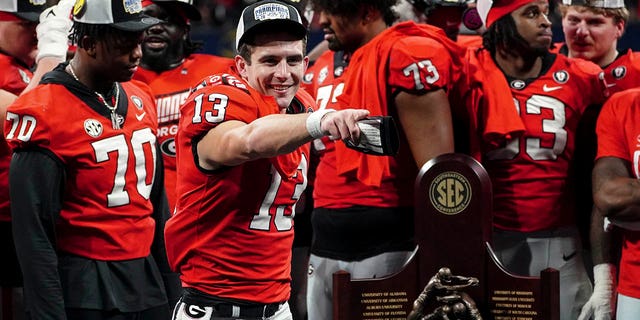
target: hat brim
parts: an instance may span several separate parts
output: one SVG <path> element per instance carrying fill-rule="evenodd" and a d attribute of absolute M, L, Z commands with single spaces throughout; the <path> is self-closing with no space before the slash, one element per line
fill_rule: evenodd
<path fill-rule="evenodd" d="M 152 26 L 161 23 L 161 20 L 145 15 L 141 15 L 139 18 L 132 20 L 125 21 L 111 24 L 111 26 L 117 29 L 125 31 L 136 32 L 143 31 Z"/>
<path fill-rule="evenodd" d="M 202 18 L 200 11 L 194 6 L 187 3 L 181 1 L 171 0 L 152 0 L 154 3 L 162 5 L 164 3 L 177 6 L 178 7 L 182 10 L 187 18 L 194 21 L 200 21 Z"/>
<path fill-rule="evenodd" d="M 38 12 L 15 12 L 13 14 L 19 17 L 19 18 L 33 22 L 38 22 L 39 20 L 40 13 Z"/>

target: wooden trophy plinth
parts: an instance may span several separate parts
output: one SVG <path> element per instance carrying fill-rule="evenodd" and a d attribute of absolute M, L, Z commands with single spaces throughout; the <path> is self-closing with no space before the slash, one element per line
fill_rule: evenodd
<path fill-rule="evenodd" d="M 406 265 L 397 273 L 385 278 L 373 279 L 350 279 L 350 274 L 343 271 L 334 274 L 333 285 L 333 309 L 334 320 L 394 320 L 406 319 L 413 307 L 413 302 L 432 277 L 442 267 L 448 267 L 453 273 L 479 279 L 479 285 L 464 290 L 476 303 L 483 319 L 508 320 L 559 320 L 559 275 L 557 270 L 551 269 L 544 270 L 539 277 L 526 277 L 514 275 L 506 272 L 493 253 L 491 246 L 492 220 L 492 189 L 489 177 L 482 165 L 469 156 L 461 154 L 445 154 L 432 159 L 421 168 L 415 183 L 415 231 L 416 249 Z M 433 310 L 437 305 L 437 301 L 426 301 L 424 311 Z"/>

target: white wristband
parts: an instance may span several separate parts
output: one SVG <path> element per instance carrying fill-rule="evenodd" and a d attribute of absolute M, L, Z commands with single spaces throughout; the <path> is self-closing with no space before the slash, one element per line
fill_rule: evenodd
<path fill-rule="evenodd" d="M 333 109 L 321 109 L 310 114 L 306 121 L 306 127 L 308 132 L 312 138 L 317 139 L 326 135 L 321 128 L 321 120 L 326 114 L 332 112 L 337 111 Z"/>

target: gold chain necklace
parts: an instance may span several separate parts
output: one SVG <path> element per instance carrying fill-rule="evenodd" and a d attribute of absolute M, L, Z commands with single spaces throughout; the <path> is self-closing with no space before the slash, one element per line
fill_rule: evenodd
<path fill-rule="evenodd" d="M 117 109 L 119 98 L 119 86 L 114 82 L 115 90 L 115 102 L 114 106 L 110 106 L 102 95 L 96 91 L 94 91 L 98 98 L 105 106 L 110 112 L 110 116 L 112 124 L 112 128 L 117 130 L 121 129 L 120 124 L 118 120 L 118 115 L 116 111 Z M 69 62 L 69 71 L 76 81 L 80 82 L 74 71 L 73 66 Z"/>

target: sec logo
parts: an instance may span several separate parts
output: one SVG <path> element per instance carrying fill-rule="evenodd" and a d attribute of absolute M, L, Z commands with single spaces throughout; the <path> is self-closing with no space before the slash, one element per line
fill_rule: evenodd
<path fill-rule="evenodd" d="M 431 183 L 429 190 L 429 195 L 430 201 L 434 208 L 445 215 L 455 215 L 465 210 L 468 206 L 471 200 L 472 192 L 469 181 L 462 175 L 456 172 L 449 171 L 439 174 Z"/>

